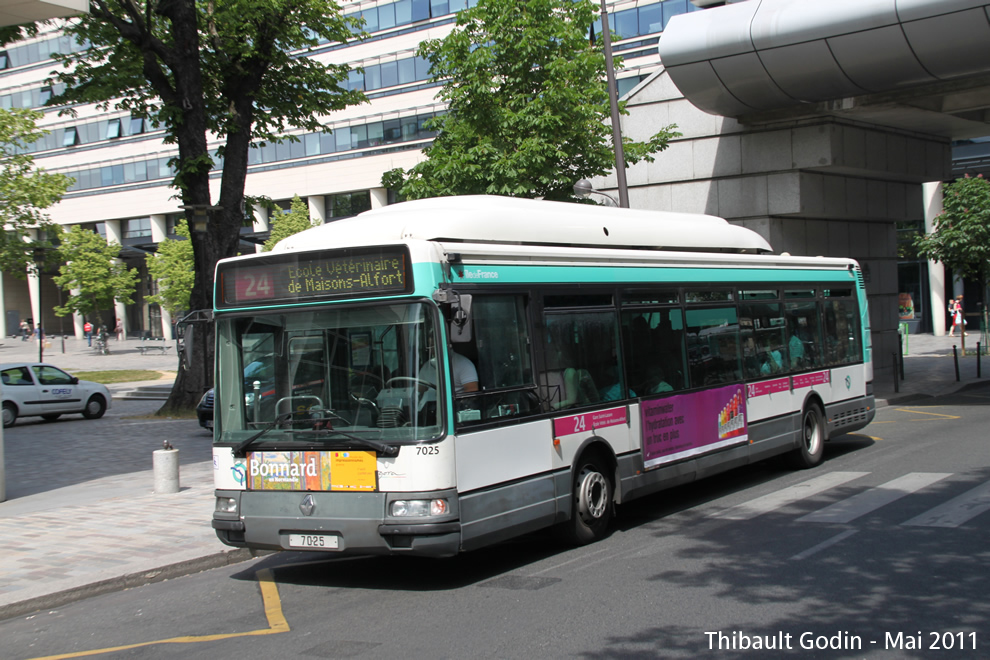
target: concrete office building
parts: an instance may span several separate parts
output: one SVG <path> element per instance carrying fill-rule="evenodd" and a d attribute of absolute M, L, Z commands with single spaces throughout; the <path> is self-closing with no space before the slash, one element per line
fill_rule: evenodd
<path fill-rule="evenodd" d="M 300 143 L 267 146 L 253 151 L 246 194 L 269 197 L 285 209 L 295 194 L 307 201 L 311 216 L 325 222 L 389 203 L 387 192 L 380 184 L 381 173 L 396 167 L 408 168 L 422 159 L 421 149 L 433 139 L 422 123 L 445 108 L 435 99 L 438 87 L 428 81 L 427 63 L 414 54 L 421 40 L 444 37 L 454 26 L 456 12 L 468 6 L 468 0 L 377 0 L 343 3 L 344 14 L 361 13 L 371 38 L 348 45 L 330 44 L 312 50 L 311 58 L 363 68 L 363 75 L 355 71 L 347 84 L 365 91 L 371 103 L 345 109 L 325 119 L 334 131 L 329 135 L 299 133 Z M 163 238 L 173 235 L 175 223 L 181 216 L 166 163 L 175 150 L 162 142 L 163 133 L 123 112 L 79 106 L 76 117 L 59 117 L 56 109 L 47 109 L 41 125 L 52 133 L 33 150 L 37 165 L 49 171 L 68 174 L 77 180 L 61 202 L 50 210 L 50 217 L 62 226 L 83 225 L 123 245 L 122 260 L 142 273 L 134 304 L 106 311 L 104 318 L 122 318 L 129 335 L 159 336 L 170 333 L 171 319 L 144 298 L 156 291 L 144 265 L 145 257 Z M 664 24 L 677 14 L 697 10 L 686 0 L 654 2 L 619 1 L 609 4 L 614 31 L 620 35 L 614 50 L 626 60 L 618 88 L 625 93 L 660 67 L 656 46 Z M 54 67 L 48 54 L 74 47 L 57 29 L 51 29 L 28 41 L 11 44 L 0 55 L 0 107 L 30 107 L 38 109 L 56 91 L 44 82 Z M 47 275 L 22 279 L 6 275 L 0 290 L 5 314 L 0 320 L 8 334 L 15 331 L 21 319 L 41 317 L 49 333 L 81 334 L 82 318 L 55 318 L 50 303 L 38 310 L 39 287 L 42 301 L 58 301 L 60 293 Z M 269 217 L 264 209 L 252 209 L 242 231 L 242 251 L 254 251 L 267 235 Z"/>

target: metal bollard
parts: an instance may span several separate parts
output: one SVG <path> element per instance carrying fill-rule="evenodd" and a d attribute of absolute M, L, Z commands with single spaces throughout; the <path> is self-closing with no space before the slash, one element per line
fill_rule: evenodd
<path fill-rule="evenodd" d="M 976 356 L 977 360 L 977 378 L 982 378 L 981 371 L 981 343 L 979 340 L 977 343 L 977 352 Z"/>
<path fill-rule="evenodd" d="M 170 447 L 153 451 L 153 468 L 154 494 L 166 494 L 179 492 L 179 450 Z"/>
<path fill-rule="evenodd" d="M 893 361 L 894 392 L 899 394 L 899 389 L 900 377 L 898 373 L 898 363 L 897 352 L 892 352 Z"/>
<path fill-rule="evenodd" d="M 960 374 L 959 367 L 958 354 L 956 345 L 953 345 L 953 354 L 955 369 L 956 381 L 959 382 L 960 380 Z"/>

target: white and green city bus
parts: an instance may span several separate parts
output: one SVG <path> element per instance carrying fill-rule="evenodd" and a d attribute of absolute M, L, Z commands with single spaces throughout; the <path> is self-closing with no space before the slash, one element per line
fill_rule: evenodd
<path fill-rule="evenodd" d="M 798 468 L 818 465 L 828 436 L 864 428 L 874 417 L 868 311 L 860 268 L 850 259 L 774 255 L 761 236 L 715 217 L 468 195 L 402 203 L 315 228 L 284 240 L 272 252 L 223 260 L 216 270 L 215 530 L 228 546 L 367 554 L 452 555 L 553 525 L 580 544 L 605 536 L 616 504 L 780 454 Z"/>

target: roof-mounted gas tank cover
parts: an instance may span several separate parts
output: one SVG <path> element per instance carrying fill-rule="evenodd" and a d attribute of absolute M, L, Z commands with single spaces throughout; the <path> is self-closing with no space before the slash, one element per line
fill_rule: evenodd
<path fill-rule="evenodd" d="M 757 254 L 772 252 L 770 244 L 756 232 L 709 215 L 615 208 L 586 204 L 523 199 L 494 196 L 456 196 L 409 201 L 369 211 L 350 218 L 331 222 L 284 239 L 276 246 L 275 251 L 306 250 L 317 244 L 331 244 L 341 247 L 376 244 L 413 239 L 432 241 L 521 245 L 597 247 L 601 248 Z"/>

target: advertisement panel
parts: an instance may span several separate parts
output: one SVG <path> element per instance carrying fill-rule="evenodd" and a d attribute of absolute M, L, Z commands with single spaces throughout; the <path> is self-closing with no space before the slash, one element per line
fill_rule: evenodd
<path fill-rule="evenodd" d="M 748 442 L 748 434 L 746 418 L 746 399 L 742 385 L 737 384 L 710 390 L 643 401 L 641 406 L 642 442 L 645 469 L 650 469 L 671 462 L 725 447 Z"/>

